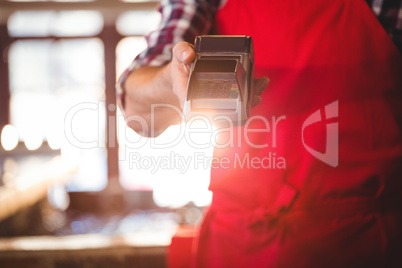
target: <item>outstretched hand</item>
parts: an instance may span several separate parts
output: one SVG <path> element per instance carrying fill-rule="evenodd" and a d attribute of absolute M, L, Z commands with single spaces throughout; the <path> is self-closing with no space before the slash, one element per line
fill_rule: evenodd
<path fill-rule="evenodd" d="M 192 62 L 195 60 L 195 52 L 192 44 L 181 42 L 174 46 L 172 61 L 168 64 L 164 66 L 153 66 L 143 67 L 130 74 L 127 78 L 125 84 L 125 112 L 127 124 L 135 131 L 144 136 L 159 136 L 168 126 L 181 123 L 182 117 L 181 112 L 183 108 L 186 95 L 188 79 Z M 267 86 L 269 81 L 267 77 L 262 77 L 253 80 L 251 106 L 256 106 L 262 101 L 260 96 Z M 163 104 L 154 109 L 149 108 L 156 104 Z M 171 109 L 175 107 L 178 109 Z"/>

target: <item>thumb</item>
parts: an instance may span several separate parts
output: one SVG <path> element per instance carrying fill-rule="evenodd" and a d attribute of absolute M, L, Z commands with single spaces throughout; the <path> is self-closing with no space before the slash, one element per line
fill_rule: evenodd
<path fill-rule="evenodd" d="M 193 47 L 194 46 L 189 43 L 185 42 L 180 42 L 175 45 L 173 49 L 173 61 L 175 61 L 179 63 L 188 64 L 190 64 L 195 58 L 195 52 Z"/>
<path fill-rule="evenodd" d="M 190 72 L 191 64 L 195 58 L 195 52 L 192 45 L 188 43 L 184 42 L 180 42 L 174 46 L 172 59 L 170 67 L 171 73 L 172 89 L 174 94 L 178 97 L 178 101 L 180 105 L 180 108 L 183 108 L 184 103 L 187 90 L 187 86 L 188 78 Z"/>

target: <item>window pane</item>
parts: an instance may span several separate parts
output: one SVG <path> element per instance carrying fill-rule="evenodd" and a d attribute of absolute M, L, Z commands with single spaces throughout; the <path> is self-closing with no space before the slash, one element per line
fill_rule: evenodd
<path fill-rule="evenodd" d="M 44 40 L 21 40 L 13 43 L 9 51 L 10 80 L 11 98 L 10 102 L 11 116 L 11 123 L 18 131 L 20 139 L 26 142 L 34 138 L 48 141 L 53 148 L 61 148 L 63 156 L 79 165 L 79 171 L 70 188 L 74 190 L 100 190 L 106 185 L 105 128 L 104 87 L 104 50 L 102 42 L 96 38 L 86 39 L 62 40 L 58 41 Z"/>
<path fill-rule="evenodd" d="M 45 2 L 49 0 L 47 0 L 6 0 L 9 2 Z"/>
<path fill-rule="evenodd" d="M 54 11 L 18 11 L 11 15 L 8 21 L 8 28 L 10 36 L 53 36 L 93 36 L 101 32 L 103 25 L 103 18 L 101 13 L 97 11 L 62 11 L 58 12 Z"/>
<path fill-rule="evenodd" d="M 128 11 L 119 16 L 116 23 L 117 30 L 123 35 L 143 35 L 148 33 L 151 31 L 156 30 L 161 20 L 161 16 L 159 12 L 155 11 Z"/>
<path fill-rule="evenodd" d="M 19 11 L 14 13 L 9 17 L 7 25 L 10 36 L 50 36 L 50 25 L 55 12 L 51 11 Z"/>
<path fill-rule="evenodd" d="M 50 1 L 57 2 L 93 2 L 97 0 L 52 0 Z"/>
<path fill-rule="evenodd" d="M 54 19 L 51 30 L 52 34 L 56 36 L 92 36 L 100 33 L 103 27 L 103 18 L 101 13 L 96 11 L 62 11 L 57 14 Z"/>
<path fill-rule="evenodd" d="M 91 2 L 96 0 L 8 0 L 6 1 L 13 2 Z"/>
<path fill-rule="evenodd" d="M 133 3 L 136 2 L 159 2 L 159 0 L 120 0 L 123 2 Z"/>
<path fill-rule="evenodd" d="M 171 126 L 162 134 L 156 138 L 148 138 L 142 137 L 126 126 L 123 116 L 118 112 L 118 128 L 119 152 L 120 181 L 123 187 L 129 190 L 153 190 L 153 198 L 155 203 L 162 207 L 171 207 L 175 208 L 183 206 L 190 202 L 198 206 L 206 206 L 210 204 L 212 195 L 208 190 L 211 163 L 213 152 L 213 145 L 211 141 L 211 135 L 214 130 L 210 125 L 204 125 L 196 127 L 192 124 L 191 134 L 189 133 L 188 125 Z M 196 128 L 202 129 L 198 132 Z"/>
<path fill-rule="evenodd" d="M 116 73 L 118 77 L 125 69 L 126 69 L 136 56 L 144 50 L 146 49 L 147 45 L 147 43 L 144 37 L 127 37 L 123 39 L 122 39 L 117 46 L 116 51 L 116 56 L 117 60 L 116 67 L 117 72 Z"/>

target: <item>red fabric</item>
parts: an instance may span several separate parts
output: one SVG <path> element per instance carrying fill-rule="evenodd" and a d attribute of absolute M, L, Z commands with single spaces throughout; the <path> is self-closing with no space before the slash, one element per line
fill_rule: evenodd
<path fill-rule="evenodd" d="M 195 240 L 198 235 L 199 231 L 198 229 L 191 226 L 180 226 L 176 233 L 172 238 L 171 243 L 168 248 L 167 259 L 167 266 L 173 268 L 186 268 L 190 267 L 192 260 L 191 260 L 193 245 Z"/>
<path fill-rule="evenodd" d="M 222 168 L 213 168 L 210 188 L 214 193 L 213 203 L 201 230 L 197 261 L 199 267 L 324 267 L 355 267 L 359 265 L 379 267 L 393 258 L 397 245 L 401 239 L 399 201 L 389 200 L 401 194 L 402 172 L 401 114 L 401 56 L 369 8 L 363 0 L 306 1 L 284 0 L 256 0 L 252 1 L 230 0 L 217 14 L 217 34 L 252 35 L 255 48 L 255 74 L 268 76 L 272 82 L 262 95 L 263 102 L 251 111 L 251 115 L 268 119 L 270 131 L 242 134 L 245 128 L 266 128 L 262 120 L 253 120 L 248 126 L 221 133 L 217 145 L 232 141 L 229 145 L 215 150 L 215 156 L 225 159 Z M 317 152 L 325 153 L 327 130 L 338 133 L 338 156 L 332 166 L 316 158 L 306 149 L 306 145 Z M 315 111 L 322 120 L 303 129 L 303 124 Z M 251 160 L 265 159 L 265 168 L 252 167 Z M 269 144 L 263 148 L 256 148 L 247 143 L 247 139 L 257 145 Z M 246 160 L 246 166 L 239 165 L 238 159 Z M 232 165 L 227 165 L 227 158 Z"/>

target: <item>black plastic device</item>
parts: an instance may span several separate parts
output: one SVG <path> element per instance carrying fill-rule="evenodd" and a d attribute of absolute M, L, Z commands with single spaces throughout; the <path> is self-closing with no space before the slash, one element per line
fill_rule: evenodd
<path fill-rule="evenodd" d="M 205 117 L 216 125 L 228 123 L 235 126 L 244 124 L 249 116 L 251 97 L 251 86 L 253 74 L 254 60 L 254 52 L 252 38 L 249 36 L 236 36 L 207 35 L 196 37 L 194 45 L 196 54 L 196 58 L 191 67 L 183 113 L 186 122 L 195 115 Z"/>

